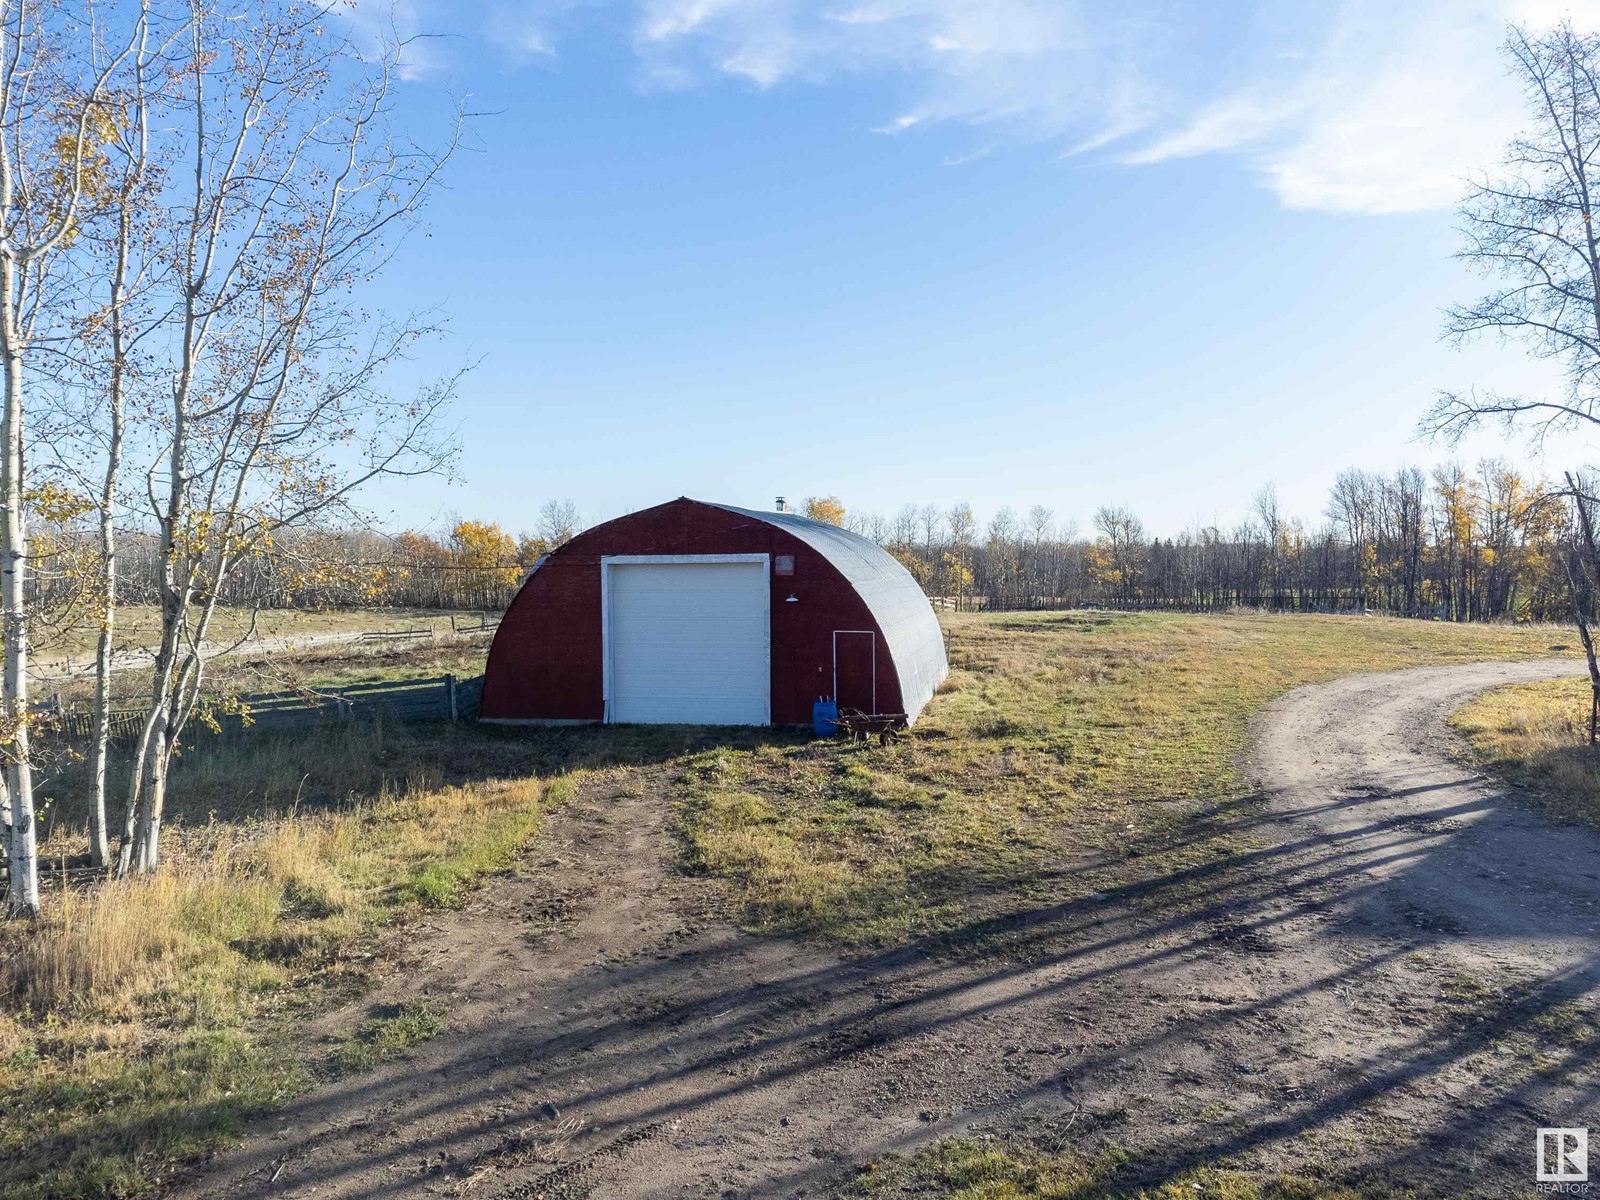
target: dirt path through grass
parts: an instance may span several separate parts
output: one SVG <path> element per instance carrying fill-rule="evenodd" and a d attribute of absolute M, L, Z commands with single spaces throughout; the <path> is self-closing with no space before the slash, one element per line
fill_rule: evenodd
<path fill-rule="evenodd" d="M 1340 917 L 1375 935 L 1414 937 L 1419 930 L 1463 972 L 1500 972 L 1529 982 L 1568 979 L 1573 989 L 1588 991 L 1600 984 L 1600 839 L 1575 826 L 1547 824 L 1454 757 L 1446 718 L 1472 696 L 1503 684 L 1579 674 L 1574 664 L 1549 662 L 1428 668 L 1351 678 L 1291 694 L 1270 707 L 1258 745 L 1263 780 L 1290 828 L 1325 837 L 1337 846 L 1342 876 Z"/>
<path fill-rule="evenodd" d="M 385 1005 L 423 994 L 445 1003 L 450 1029 L 409 1059 L 318 1089 L 175 1194 L 185 1196 L 775 1197 L 879 1190 L 866 1166 L 948 1135 L 1020 1132 L 1089 1161 L 1117 1153 L 1116 1186 L 1164 1185 L 1201 1163 L 1454 1195 L 1508 1195 L 1528 1189 L 1534 1126 L 1594 1124 L 1600 1028 L 1594 1009 L 1600 948 L 1600 837 L 1544 824 L 1446 757 L 1442 716 L 1463 698 L 1495 683 L 1572 673 L 1571 661 L 1437 668 L 1356 677 L 1284 696 L 1261 718 L 1256 762 L 1267 796 L 1200 816 L 1192 837 L 1228 835 L 1233 852 L 1197 865 L 1162 867 L 1107 893 L 1015 905 L 955 932 L 887 951 L 846 956 L 783 939 L 749 937 L 714 915 L 718 884 L 677 874 L 666 826 L 670 771 L 613 771 L 557 815 L 522 869 L 407 938 Z M 363 1014 L 347 1011 L 326 1025 L 338 1032 Z"/>

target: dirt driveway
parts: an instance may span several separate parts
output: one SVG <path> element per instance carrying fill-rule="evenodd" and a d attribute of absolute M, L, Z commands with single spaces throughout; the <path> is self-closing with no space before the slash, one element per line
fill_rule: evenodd
<path fill-rule="evenodd" d="M 1597 1124 L 1596 1005 L 1600 979 L 1600 837 L 1544 824 L 1448 758 L 1442 716 L 1475 691 L 1504 682 L 1574 673 L 1571 661 L 1415 670 L 1362 676 L 1289 694 L 1262 716 L 1254 759 L 1263 797 L 1208 819 L 1235 835 L 1233 853 L 1192 868 L 1151 863 L 1148 877 L 1117 892 L 1015 907 L 938 942 L 863 956 L 741 934 L 716 916 L 716 885 L 675 873 L 662 798 L 672 781 L 621 772 L 560 813 L 519 872 L 484 889 L 469 907 L 408 932 L 382 1003 L 422 992 L 449 1000 L 450 1030 L 406 1061 L 324 1087 L 270 1121 L 175 1194 L 186 1196 L 772 1197 L 834 1194 L 864 1162 L 950 1134 L 1017 1130 L 1089 1156 L 1112 1144 L 1132 1154 L 1121 1183 L 1159 1182 L 1200 1161 L 1308 1173 L 1445 1195 L 1529 1192 L 1536 1126 Z M 361 1015 L 355 1010 L 329 1018 L 330 1031 Z"/>

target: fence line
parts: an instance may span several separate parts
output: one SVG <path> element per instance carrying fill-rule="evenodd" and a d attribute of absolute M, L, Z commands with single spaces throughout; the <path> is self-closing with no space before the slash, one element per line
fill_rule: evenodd
<path fill-rule="evenodd" d="M 365 642 L 403 641 L 417 639 L 435 639 L 438 635 L 437 623 L 431 622 L 426 626 L 388 630 L 372 630 L 362 633 L 358 640 Z M 485 613 L 479 615 L 475 624 L 468 624 L 458 620 L 454 613 L 449 616 L 451 634 L 467 634 L 497 629 L 500 619 Z"/>
<path fill-rule="evenodd" d="M 203 730 L 225 739 L 253 733 L 309 728 L 329 722 L 379 716 L 400 720 L 476 720 L 483 679 L 482 675 L 464 680 L 448 674 L 421 679 L 352 684 L 347 686 L 208 698 L 191 726 L 191 733 Z M 93 739 L 97 720 L 91 708 L 68 704 L 55 697 L 35 710 L 54 719 L 52 732 L 70 744 Z M 123 709 L 110 712 L 112 742 L 129 745 L 137 740 L 146 714 L 144 709 Z"/>
<path fill-rule="evenodd" d="M 432 639 L 437 636 L 435 626 L 431 623 L 425 627 L 390 630 L 372 630 L 363 632 L 358 640 L 364 642 L 422 639 Z"/>

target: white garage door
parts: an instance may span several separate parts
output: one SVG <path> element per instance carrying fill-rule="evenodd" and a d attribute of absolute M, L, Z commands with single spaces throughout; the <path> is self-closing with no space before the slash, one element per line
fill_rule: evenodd
<path fill-rule="evenodd" d="M 764 555 L 760 561 L 607 561 L 609 684 L 608 720 L 615 722 L 725 725 L 770 723 L 769 613 L 767 566 Z"/>

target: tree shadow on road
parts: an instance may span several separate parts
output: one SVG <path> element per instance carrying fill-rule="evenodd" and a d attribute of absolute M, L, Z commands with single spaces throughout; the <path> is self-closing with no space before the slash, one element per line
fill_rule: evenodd
<path fill-rule="evenodd" d="M 749 938 L 731 937 L 576 972 L 563 986 L 560 1011 L 530 1005 L 526 1021 L 511 1028 L 460 1031 L 426 1061 L 325 1088 L 284 1114 L 289 1127 L 311 1127 L 331 1114 L 383 1111 L 397 1132 L 383 1147 L 339 1152 L 349 1128 L 329 1129 L 313 1166 L 286 1174 L 296 1188 L 341 1189 L 355 1173 L 393 1166 L 395 1183 L 362 1195 L 400 1195 L 418 1182 L 416 1163 L 440 1183 L 487 1180 L 482 1194 L 562 1194 L 596 1164 L 715 1113 L 706 1143 L 663 1155 L 688 1173 L 727 1142 L 727 1123 L 763 1140 L 780 1139 L 798 1097 L 832 1093 L 835 1118 L 882 1116 L 896 1094 L 924 1119 L 845 1153 L 769 1156 L 750 1195 L 831 1194 L 866 1160 L 1025 1115 L 1045 1140 L 1087 1159 L 1111 1145 L 1131 1155 L 1106 1184 L 1114 1190 L 1165 1185 L 1206 1164 L 1275 1170 L 1290 1162 L 1321 1178 L 1384 1193 L 1402 1187 L 1437 1195 L 1501 1194 L 1530 1180 L 1532 1131 L 1539 1124 L 1576 1124 L 1600 1096 L 1594 1071 L 1600 1036 L 1593 1009 L 1600 954 L 1565 960 L 1501 990 L 1467 988 L 1430 956 L 1459 935 L 1407 919 L 1408 897 L 1446 847 L 1436 829 L 1378 815 L 1334 836 L 1296 822 L 1281 840 L 1149 872 L 1107 893 L 1040 904 L 1022 902 L 904 946 L 847 956 L 812 956 L 790 971 L 752 977 Z M 1214 833 L 1257 836 L 1280 819 L 1252 801 L 1213 813 Z M 535 1154 L 552 1106 L 583 1125 L 545 1159 Z M 1593 915 L 1578 905 L 1550 915 L 1551 938 L 1592 936 Z M 960 1087 L 943 1091 L 927 1076 L 931 1048 L 944 1063 L 958 1047 Z M 260 1180 L 283 1164 L 265 1157 L 230 1162 L 231 1178 Z M 1485 796 L 1433 812 L 1433 820 L 1466 820 L 1494 801 Z M 1219 999 L 1206 990 L 1242 978 L 1249 986 Z M 1336 937 L 1336 953 L 1310 953 Z"/>

